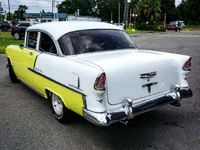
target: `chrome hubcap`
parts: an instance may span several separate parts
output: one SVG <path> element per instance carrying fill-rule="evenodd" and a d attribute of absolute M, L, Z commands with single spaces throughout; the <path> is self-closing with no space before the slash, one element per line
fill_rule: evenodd
<path fill-rule="evenodd" d="M 15 33 L 14 36 L 15 39 L 19 39 L 19 34 L 17 33 Z"/>
<path fill-rule="evenodd" d="M 61 116 L 63 112 L 63 103 L 61 99 L 61 98 L 54 94 L 52 94 L 52 104 L 54 111 L 56 114 L 56 115 Z"/>

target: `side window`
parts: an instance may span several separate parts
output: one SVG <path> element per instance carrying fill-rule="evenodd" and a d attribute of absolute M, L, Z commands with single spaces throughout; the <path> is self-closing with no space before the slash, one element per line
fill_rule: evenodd
<path fill-rule="evenodd" d="M 26 23 L 22 23 L 17 26 L 27 26 L 27 24 Z"/>
<path fill-rule="evenodd" d="M 20 24 L 17 26 L 24 26 L 24 24 Z"/>
<path fill-rule="evenodd" d="M 56 54 L 57 53 L 55 45 L 53 41 L 50 36 L 44 33 L 41 33 L 41 36 L 39 50 L 42 51 L 43 51 Z"/>
<path fill-rule="evenodd" d="M 29 32 L 28 37 L 27 43 L 27 47 L 31 48 L 36 49 L 37 42 L 37 38 L 38 32 Z"/>

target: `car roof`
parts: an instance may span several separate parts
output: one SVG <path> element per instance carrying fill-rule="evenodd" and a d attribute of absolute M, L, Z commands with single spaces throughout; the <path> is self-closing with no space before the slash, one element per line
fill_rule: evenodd
<path fill-rule="evenodd" d="M 57 40 L 63 35 L 70 32 L 81 30 L 99 29 L 109 29 L 122 30 L 122 29 L 114 25 L 108 23 L 100 22 L 81 21 L 80 21 L 64 21 L 60 22 L 52 22 L 37 24 L 28 28 L 27 27 L 27 31 L 45 31 L 52 35 L 53 36 L 55 40 Z"/>

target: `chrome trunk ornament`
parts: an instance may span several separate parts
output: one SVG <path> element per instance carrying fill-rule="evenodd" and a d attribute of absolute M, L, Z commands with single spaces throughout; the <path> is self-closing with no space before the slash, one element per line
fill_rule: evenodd
<path fill-rule="evenodd" d="M 150 78 L 155 76 L 156 75 L 156 71 L 153 72 L 140 74 L 140 78 Z"/>

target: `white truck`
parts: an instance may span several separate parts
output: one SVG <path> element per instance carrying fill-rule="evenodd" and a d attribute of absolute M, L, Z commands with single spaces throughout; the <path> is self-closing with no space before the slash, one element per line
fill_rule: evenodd
<path fill-rule="evenodd" d="M 184 21 L 181 21 L 180 20 L 176 21 L 170 22 L 170 25 L 176 25 L 176 27 L 184 28 L 185 26 L 185 25 Z"/>

